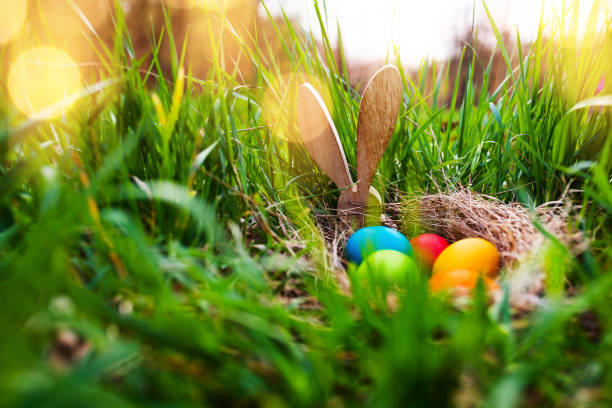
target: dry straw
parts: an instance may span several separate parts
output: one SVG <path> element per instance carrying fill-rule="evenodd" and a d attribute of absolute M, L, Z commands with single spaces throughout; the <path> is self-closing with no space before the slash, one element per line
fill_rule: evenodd
<path fill-rule="evenodd" d="M 537 219 L 545 230 L 575 254 L 583 253 L 586 243 L 582 233 L 578 230 L 572 229 L 574 209 L 566 198 L 547 203 L 530 210 L 517 203 L 505 203 L 493 197 L 473 193 L 465 189 L 456 192 L 427 195 L 418 199 L 418 213 L 419 221 L 423 229 L 443 236 L 451 242 L 470 237 L 480 237 L 492 242 L 500 252 L 503 267 L 512 267 L 529 252 L 540 247 L 549 240 L 534 226 Z"/>
<path fill-rule="evenodd" d="M 501 265 L 504 269 L 503 280 L 509 287 L 511 303 L 517 312 L 529 311 L 545 304 L 545 284 L 550 258 L 559 255 L 551 241 L 551 237 L 561 244 L 574 256 L 584 252 L 588 245 L 587 239 L 579 229 L 575 228 L 577 207 L 573 207 L 566 194 L 559 200 L 543 204 L 531 210 L 518 203 L 505 203 L 493 197 L 476 194 L 466 189 L 462 189 L 448 193 L 439 193 L 420 197 L 417 202 L 418 221 L 424 229 L 442 236 L 453 242 L 463 238 L 478 237 L 486 239 L 493 243 L 501 254 Z M 414 204 L 408 201 L 403 212 L 414 213 Z M 540 229 L 536 228 L 536 222 L 540 225 Z M 561 258 L 555 262 L 564 262 Z M 541 230 L 546 231 L 547 237 Z"/>
<path fill-rule="evenodd" d="M 584 252 L 588 245 L 588 241 L 582 232 L 575 227 L 577 208 L 573 206 L 566 195 L 559 200 L 543 204 L 531 210 L 518 203 L 506 203 L 494 197 L 474 193 L 467 189 L 460 189 L 455 191 L 430 194 L 386 205 L 382 221 L 385 225 L 399 229 L 405 232 L 416 229 L 441 235 L 451 242 L 470 237 L 480 237 L 492 242 L 500 252 L 504 278 L 510 288 L 511 302 L 516 309 L 525 310 L 541 305 L 544 301 L 544 282 L 546 275 L 546 257 L 550 248 L 550 239 L 535 226 L 537 221 L 548 234 L 566 247 L 574 256 Z M 342 228 L 333 216 L 321 216 L 318 221 L 322 232 L 326 239 L 332 258 L 332 264 L 338 268 L 343 268 L 343 249 L 346 241 L 352 232 Z M 342 275 L 341 282 L 346 279 Z"/>

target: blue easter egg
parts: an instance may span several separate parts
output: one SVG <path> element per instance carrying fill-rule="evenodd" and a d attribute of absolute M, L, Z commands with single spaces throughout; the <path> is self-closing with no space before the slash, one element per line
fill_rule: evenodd
<path fill-rule="evenodd" d="M 373 226 L 363 228 L 354 233 L 349 239 L 346 245 L 346 254 L 348 261 L 359 265 L 365 257 L 374 252 L 381 250 L 394 250 L 408 255 L 412 255 L 412 248 L 408 239 L 401 233 L 393 229 L 382 226 Z"/>

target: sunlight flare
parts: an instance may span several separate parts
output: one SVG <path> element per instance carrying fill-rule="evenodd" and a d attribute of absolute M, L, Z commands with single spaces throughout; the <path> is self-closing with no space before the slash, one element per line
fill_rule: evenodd
<path fill-rule="evenodd" d="M 288 140 L 293 142 L 299 139 L 292 126 L 297 120 L 294 115 L 297 98 L 298 89 L 302 83 L 310 82 L 321 95 L 329 109 L 333 109 L 330 92 L 325 83 L 313 76 L 302 73 L 293 72 L 284 74 L 276 78 L 271 79 L 266 87 L 262 102 L 262 112 L 266 125 L 270 127 L 273 135 L 278 138 Z"/>
<path fill-rule="evenodd" d="M 72 19 L 76 22 L 80 22 L 88 26 L 88 30 L 92 30 L 99 27 L 110 18 L 113 7 L 113 0 L 54 0 L 45 2 L 40 7 L 40 13 L 48 26 L 52 26 L 54 23 L 53 19 L 48 19 L 47 16 L 63 16 Z"/>
<path fill-rule="evenodd" d="M 75 100 L 74 96 L 81 88 L 81 78 L 78 68 L 69 55 L 63 51 L 50 47 L 31 48 L 19 55 L 11 65 L 8 77 L 8 88 L 10 99 L 17 109 L 27 116 L 35 118 L 48 118 L 57 117 L 70 108 Z"/>
<path fill-rule="evenodd" d="M 163 0 L 167 5 L 173 8 L 186 9 L 200 9 L 225 12 L 229 9 L 237 7 L 242 3 L 244 3 L 244 0 Z"/>
<path fill-rule="evenodd" d="M 0 14 L 0 44 L 8 42 L 19 32 L 25 21 L 27 14 L 27 4 L 25 0 L 0 0 L 0 10 L 3 10 Z"/>

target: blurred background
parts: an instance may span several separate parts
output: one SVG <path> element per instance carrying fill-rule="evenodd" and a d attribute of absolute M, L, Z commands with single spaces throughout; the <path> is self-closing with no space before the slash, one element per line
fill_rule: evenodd
<path fill-rule="evenodd" d="M 337 30 L 333 29 L 338 21 L 347 58 L 351 61 L 365 63 L 385 58 L 389 50 L 398 49 L 405 64 L 415 67 L 425 58 L 440 60 L 451 58 L 461 51 L 456 42 L 463 40 L 466 33 L 472 32 L 472 25 L 480 31 L 480 39 L 490 45 L 494 43 L 482 1 L 466 0 L 441 0 L 421 1 L 383 0 L 373 3 L 367 0 L 327 0 L 326 5 L 327 14 L 321 17 L 332 27 L 330 34 L 332 42 L 337 42 Z M 576 2 L 557 0 L 487 0 L 486 4 L 500 29 L 512 32 L 518 31 L 525 42 L 533 41 L 537 34 L 541 10 L 546 23 L 558 17 L 564 8 L 579 7 L 583 31 L 594 2 L 590 0 Z M 281 9 L 317 34 L 319 22 L 311 0 L 275 0 L 268 3 L 275 14 L 281 13 Z"/>
<path fill-rule="evenodd" d="M 219 59 L 227 73 L 236 73 L 237 80 L 244 84 L 253 84 L 254 66 L 244 50 L 249 47 L 262 53 L 275 56 L 281 65 L 287 56 L 282 50 L 283 36 L 291 27 L 302 27 L 306 30 L 298 34 L 307 37 L 312 29 L 312 38 L 322 51 L 323 38 L 320 23 L 326 25 L 330 43 L 334 49 L 335 62 L 347 71 L 350 84 L 357 88 L 385 61 L 401 63 L 409 73 L 416 73 L 419 66 L 448 71 L 450 77 L 464 81 L 468 71 L 460 66 L 461 53 L 467 43 L 482 62 L 481 69 L 492 58 L 489 86 L 495 87 L 505 78 L 506 66 L 500 53 L 494 53 L 496 43 L 482 2 L 470 0 L 437 0 L 427 1 L 378 0 L 375 4 L 367 0 L 330 0 L 319 2 L 321 13 L 317 15 L 313 0 L 139 0 L 0 0 L 0 7 L 7 12 L 0 17 L 3 73 L 9 72 L 20 56 L 29 48 L 45 46 L 62 52 L 46 56 L 45 66 L 61 66 L 75 63 L 85 83 L 93 83 L 109 76 L 112 67 L 131 66 L 127 61 L 116 61 L 112 50 L 126 45 L 117 43 L 118 31 L 128 30 L 132 44 L 128 44 L 143 73 L 152 68 L 152 55 L 156 52 L 155 69 L 168 75 L 172 70 L 173 58 L 185 48 L 185 66 L 195 78 L 206 79 L 213 59 Z M 595 0 L 576 1 L 550 0 L 537 1 L 521 0 L 511 1 L 491 0 L 486 3 L 503 36 L 513 61 L 517 63 L 516 40 L 519 35 L 524 51 L 537 35 L 540 21 L 546 28 L 542 35 L 547 38 L 552 25 L 572 24 L 577 44 L 585 32 L 596 30 L 604 16 L 590 16 Z M 25 92 L 29 100 L 36 98 L 37 89 L 22 91 L 33 83 L 27 78 L 48 74 L 51 83 L 71 70 L 30 70 L 18 67 L 7 85 L 16 105 L 26 105 L 29 101 L 15 101 Z M 565 24 L 560 18 L 575 10 L 580 17 Z M 125 26 L 117 23 L 117 8 L 121 8 L 125 16 Z M 69 77 L 57 89 L 78 89 L 77 85 L 71 86 Z M 604 13 L 610 12 L 612 0 L 602 0 Z M 167 32 L 171 26 L 174 45 Z M 34 106 L 19 109 L 33 112 Z M 53 101 L 44 100 L 39 107 Z"/>

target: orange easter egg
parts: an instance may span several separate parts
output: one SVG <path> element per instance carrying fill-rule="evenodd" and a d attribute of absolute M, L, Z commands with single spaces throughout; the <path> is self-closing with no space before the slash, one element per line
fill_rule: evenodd
<path fill-rule="evenodd" d="M 444 272 L 448 272 L 459 269 L 472 271 L 478 273 L 491 277 L 497 276 L 500 266 L 500 254 L 494 245 L 490 242 L 481 238 L 466 238 L 458 241 L 452 244 L 442 251 L 434 263 L 432 271 L 433 275 Z"/>
<path fill-rule="evenodd" d="M 450 290 L 457 295 L 463 295 L 468 294 L 476 287 L 479 277 L 482 276 L 487 291 L 498 290 L 499 288 L 498 284 L 490 278 L 470 270 L 459 269 L 436 273 L 430 279 L 429 283 L 431 292 L 438 292 Z"/>

